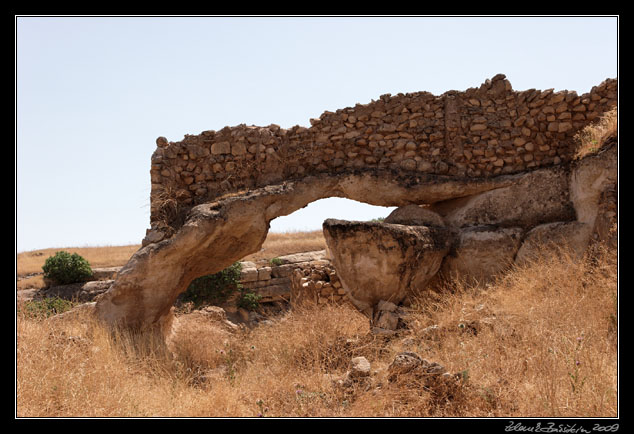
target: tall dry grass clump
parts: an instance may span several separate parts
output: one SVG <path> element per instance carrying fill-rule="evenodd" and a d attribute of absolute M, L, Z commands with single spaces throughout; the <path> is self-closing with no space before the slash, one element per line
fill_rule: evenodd
<path fill-rule="evenodd" d="M 617 353 L 618 339 L 616 252 L 598 248 L 593 256 L 579 261 L 562 251 L 560 255 L 538 258 L 515 269 L 487 286 L 469 286 L 457 282 L 439 292 L 417 298 L 406 321 L 408 328 L 393 336 L 371 335 L 367 318 L 348 305 L 307 306 L 295 309 L 253 328 L 228 329 L 200 314 L 178 317 L 173 335 L 167 344 L 153 336 L 108 331 L 83 313 L 41 318 L 18 311 L 16 400 L 18 417 L 125 417 L 129 416 L 198 417 L 522 417 L 616 417 L 618 405 Z M 458 380 L 445 388 L 414 378 L 389 379 L 389 365 L 401 351 L 413 351 L 428 360 L 442 364 Z M 343 387 L 339 381 L 348 369 L 351 357 L 366 356 L 374 372 L 368 380 Z"/>
<path fill-rule="evenodd" d="M 585 127 L 574 136 L 577 142 L 577 147 L 575 155 L 575 159 L 581 159 L 589 155 L 596 154 L 608 140 L 617 136 L 618 126 L 618 111 L 616 106 L 614 108 L 603 114 L 598 121 Z"/>

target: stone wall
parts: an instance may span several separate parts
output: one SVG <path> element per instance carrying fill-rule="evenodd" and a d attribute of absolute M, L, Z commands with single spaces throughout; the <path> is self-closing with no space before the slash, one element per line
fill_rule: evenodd
<path fill-rule="evenodd" d="M 241 262 L 242 266 L 240 282 L 243 287 L 261 296 L 261 303 L 281 301 L 289 302 L 294 306 L 309 300 L 319 304 L 330 302 L 344 302 L 347 298 L 334 268 L 326 255 L 326 251 L 307 252 L 281 256 L 273 260 L 256 262 L 246 261 Z"/>
<path fill-rule="evenodd" d="M 571 161 L 577 131 L 617 104 L 617 79 L 608 79 L 580 97 L 575 91 L 534 90 L 514 91 L 504 75 L 499 74 L 477 87 L 462 92 L 450 91 L 438 96 L 425 92 L 381 96 L 379 100 L 322 114 L 318 119 L 312 119 L 310 128 L 295 126 L 287 130 L 275 125 L 263 127 L 241 125 L 186 136 L 180 142 L 169 142 L 163 137 L 158 138 L 151 166 L 151 222 L 153 227 L 163 224 L 178 226 L 187 210 L 196 205 L 256 188 L 323 173 L 330 174 L 387 170 L 403 175 L 420 173 L 472 178 L 483 178 L 526 171 Z"/>

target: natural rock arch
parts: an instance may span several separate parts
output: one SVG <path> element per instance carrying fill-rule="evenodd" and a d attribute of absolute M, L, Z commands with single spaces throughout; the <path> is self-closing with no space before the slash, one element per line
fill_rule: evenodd
<path fill-rule="evenodd" d="M 112 287 L 96 304 L 96 314 L 106 322 L 135 328 L 170 327 L 172 304 L 194 278 L 219 271 L 260 248 L 266 237 L 271 219 L 288 214 L 322 198 L 343 197 L 380 206 L 402 206 L 410 204 L 432 204 L 510 186 L 528 172 L 565 163 L 572 159 L 573 134 L 616 104 L 616 80 L 607 80 L 580 97 L 574 92 L 535 91 L 513 92 L 504 75 L 498 75 L 481 86 L 461 93 L 452 91 L 437 97 L 424 92 L 397 96 L 384 95 L 377 102 L 326 113 L 309 128 L 295 127 L 287 131 L 275 126 L 265 128 L 240 126 L 186 137 L 182 142 L 168 143 L 163 137 L 157 140 L 158 147 L 152 158 L 151 227 L 141 248 L 120 271 Z"/>
<path fill-rule="evenodd" d="M 401 206 L 417 203 L 432 203 L 466 195 L 470 195 L 512 184 L 516 176 L 509 176 L 467 182 L 446 177 L 428 175 L 415 180 L 393 178 L 390 172 L 368 175 L 322 176 L 263 188 L 241 195 L 193 207 L 181 228 L 170 238 L 141 248 L 119 272 L 113 286 L 96 304 L 98 315 L 109 323 L 120 323 L 129 327 L 169 326 L 170 310 L 179 294 L 184 291 L 194 278 L 219 271 L 247 255 L 259 250 L 268 233 L 270 221 L 277 217 L 289 214 L 319 199 L 330 197 L 343 197 L 380 206 Z"/>

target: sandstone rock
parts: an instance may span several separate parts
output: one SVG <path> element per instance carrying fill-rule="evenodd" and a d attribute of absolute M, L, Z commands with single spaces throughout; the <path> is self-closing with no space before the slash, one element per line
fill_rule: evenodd
<path fill-rule="evenodd" d="M 380 300 L 377 304 L 377 311 L 395 312 L 397 309 L 397 305 L 391 302 L 383 300 Z"/>
<path fill-rule="evenodd" d="M 227 154 L 231 153 L 231 145 L 230 143 L 225 141 L 226 142 L 219 142 L 212 144 L 210 151 L 214 155 Z"/>
<path fill-rule="evenodd" d="M 158 230 L 148 230 L 146 234 L 146 235 L 142 241 L 142 245 L 143 247 L 149 244 L 156 243 L 164 239 L 166 234 L 162 231 Z"/>
<path fill-rule="evenodd" d="M 165 137 L 161 136 L 156 139 L 156 143 L 158 147 L 165 147 L 169 145 L 168 141 Z"/>
<path fill-rule="evenodd" d="M 369 377 L 371 373 L 371 366 L 368 360 L 364 357 L 356 357 L 351 359 L 350 366 L 349 377 L 354 379 L 355 378 Z"/>
<path fill-rule="evenodd" d="M 598 154 L 590 156 L 576 162 L 571 173 L 570 182 L 570 196 L 576 212 L 576 216 L 578 221 L 594 226 L 598 213 L 599 201 L 602 193 L 615 185 L 618 175 L 618 162 L 617 147 L 613 146 Z"/>
<path fill-rule="evenodd" d="M 444 366 L 436 362 L 432 362 L 421 358 L 418 354 L 411 352 L 403 352 L 398 354 L 388 368 L 388 381 L 393 382 L 404 376 L 412 376 L 421 379 L 424 385 L 429 386 L 437 384 L 438 381 L 444 381 L 453 380 L 454 376 L 447 372 Z"/>
<path fill-rule="evenodd" d="M 450 241 L 450 231 L 440 227 L 410 226 L 365 222 L 352 222 L 329 219 L 323 223 L 324 234 L 335 268 L 350 300 L 357 308 L 372 318 L 375 307 L 382 299 L 398 305 L 412 290 L 412 281 L 422 286 L 435 274 L 440 266 L 442 259 L 449 249 Z"/>
<path fill-rule="evenodd" d="M 581 258 L 585 252 L 589 242 L 593 227 L 585 223 L 575 221 L 573 222 L 557 222 L 540 225 L 528 232 L 524 241 L 518 251 L 515 260 L 516 264 L 522 264 L 548 253 L 555 253 L 563 249 L 570 249 L 565 251 L 572 253 L 574 257 Z"/>
<path fill-rule="evenodd" d="M 568 174 L 563 168 L 540 169 L 526 174 L 508 176 L 504 179 L 513 179 L 512 185 L 474 195 L 433 204 L 429 208 L 442 216 L 446 224 L 460 228 L 468 226 L 497 225 L 505 227 L 515 227 L 530 228 L 543 223 L 558 221 L 575 220 L 574 209 L 569 197 L 568 182 Z"/>
<path fill-rule="evenodd" d="M 420 366 L 423 362 L 421 361 L 423 360 L 418 354 L 411 352 L 403 352 L 396 355 L 394 359 L 388 368 L 388 380 L 393 381 L 400 375 L 406 374 L 414 370 Z"/>
<path fill-rule="evenodd" d="M 121 267 L 107 267 L 105 268 L 93 268 L 92 280 L 114 280 Z"/>
<path fill-rule="evenodd" d="M 469 283 L 487 283 L 494 275 L 507 269 L 513 264 L 515 256 L 520 246 L 523 230 L 519 228 L 506 228 L 477 227 L 473 228 L 466 228 L 460 231 L 455 244 L 450 253 L 445 258 L 439 272 L 444 276 L 451 279 L 462 279 Z"/>
<path fill-rule="evenodd" d="M 231 145 L 231 154 L 235 156 L 239 156 L 244 155 L 247 151 L 246 146 L 244 143 L 240 142 L 236 142 Z"/>
<path fill-rule="evenodd" d="M 252 267 L 244 268 L 244 265 L 240 272 L 240 281 L 243 282 L 253 282 L 258 280 L 258 270 L 256 267 Z"/>
<path fill-rule="evenodd" d="M 83 302 L 91 302 L 95 300 L 101 295 L 107 292 L 114 282 L 114 280 L 99 280 L 80 283 L 54 286 L 50 286 L 38 291 L 34 296 L 34 298 L 39 299 L 51 297 L 58 297 L 67 300 Z"/>
<path fill-rule="evenodd" d="M 293 264 L 312 261 L 318 260 L 322 260 L 326 258 L 326 250 L 321 250 L 317 251 L 306 252 L 280 256 L 276 259 L 282 264 Z"/>
<path fill-rule="evenodd" d="M 226 311 L 222 307 L 216 306 L 206 306 L 199 310 L 199 314 L 204 316 L 210 320 L 215 321 L 225 321 L 227 318 Z"/>
<path fill-rule="evenodd" d="M 445 226 L 445 225 L 441 216 L 421 205 L 407 205 L 407 206 L 396 208 L 384 221 L 383 223 L 421 226 Z"/>
<path fill-rule="evenodd" d="M 258 269 L 258 280 L 270 280 L 271 278 L 271 274 L 272 268 L 270 267 L 263 267 Z"/>
<path fill-rule="evenodd" d="M 396 313 L 388 311 L 380 311 L 374 315 L 377 319 L 374 322 L 375 327 L 386 330 L 396 330 L 398 327 L 399 317 Z"/>

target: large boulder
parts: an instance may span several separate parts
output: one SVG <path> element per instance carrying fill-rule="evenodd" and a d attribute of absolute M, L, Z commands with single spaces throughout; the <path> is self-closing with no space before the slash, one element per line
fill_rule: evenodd
<path fill-rule="evenodd" d="M 412 204 L 397 208 L 384 220 L 384 223 L 409 225 L 418 226 L 445 226 L 445 223 L 440 215 L 430 210 L 425 206 Z"/>
<path fill-rule="evenodd" d="M 561 252 L 572 255 L 578 259 L 583 256 L 588 246 L 592 232 L 592 226 L 586 223 L 575 221 L 570 222 L 555 222 L 537 226 L 528 232 L 521 246 L 518 251 L 515 259 L 515 263 L 520 264 L 524 264 L 529 261 L 535 260 L 545 255 Z"/>
<path fill-rule="evenodd" d="M 506 270 L 513 264 L 515 256 L 520 246 L 523 230 L 519 228 L 472 227 L 461 230 L 451 251 L 444 259 L 440 272 L 444 277 L 452 279 L 461 279 L 471 283 L 486 283 L 497 274 Z"/>
<path fill-rule="evenodd" d="M 375 308 L 382 299 L 398 305 L 411 293 L 424 286 L 436 273 L 451 244 L 451 233 L 445 227 L 411 226 L 372 222 L 359 222 L 328 219 L 323 224 L 324 236 L 342 284 L 351 302 L 372 319 Z"/>
<path fill-rule="evenodd" d="M 603 199 L 607 196 L 616 198 L 616 187 L 618 175 L 618 164 L 617 145 L 612 146 L 595 155 L 589 156 L 575 163 L 570 175 L 570 196 L 576 213 L 577 221 L 588 224 L 593 227 L 598 223 L 597 229 L 600 235 L 609 232 L 610 225 L 616 221 L 612 218 L 617 214 L 607 216 L 600 212 Z M 604 210 L 609 212 L 614 210 Z"/>

